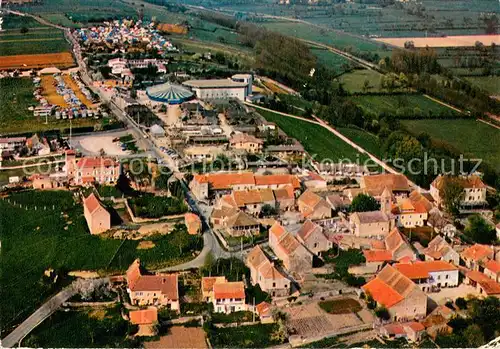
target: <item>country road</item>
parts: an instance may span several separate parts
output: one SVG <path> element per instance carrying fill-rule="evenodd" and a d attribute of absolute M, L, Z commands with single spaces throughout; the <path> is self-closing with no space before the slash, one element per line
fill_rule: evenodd
<path fill-rule="evenodd" d="M 245 102 L 245 104 L 254 108 L 264 110 L 287 117 L 296 119 L 300 120 L 321 126 L 326 129 L 345 142 L 354 148 L 359 152 L 366 155 L 373 161 L 380 166 L 386 171 L 393 174 L 399 174 L 399 172 L 394 169 L 374 155 L 370 153 L 360 146 L 342 134 L 334 128 L 318 117 L 313 115 L 315 120 L 310 119 L 294 115 L 276 111 L 274 110 L 259 106 L 249 102 Z M 416 188 L 421 189 L 414 183 L 408 180 L 411 185 Z"/>
<path fill-rule="evenodd" d="M 77 291 L 72 284 L 51 298 L 40 307 L 29 317 L 12 331 L 8 336 L 1 340 L 1 348 L 11 348 L 22 340 L 36 327 L 52 314 L 66 301 L 76 294 Z"/>

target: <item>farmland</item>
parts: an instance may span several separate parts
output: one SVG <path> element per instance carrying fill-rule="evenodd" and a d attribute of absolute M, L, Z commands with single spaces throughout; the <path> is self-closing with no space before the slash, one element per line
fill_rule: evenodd
<path fill-rule="evenodd" d="M 475 120 L 405 120 L 401 122 L 410 132 L 416 135 L 423 132 L 429 134 L 433 139 L 447 143 L 454 148 L 463 153 L 465 157 L 479 158 L 495 167 L 497 171 L 500 171 L 500 130 Z"/>
<path fill-rule="evenodd" d="M 299 140 L 312 157 L 315 155 L 315 160 L 319 161 L 329 159 L 336 163 L 343 159 L 348 159 L 354 163 L 357 159 L 364 160 L 366 157 L 360 154 L 352 147 L 326 129 L 319 125 L 296 119 L 291 118 L 267 111 L 259 110 L 259 113 L 267 120 L 275 123 L 288 135 Z"/>
<path fill-rule="evenodd" d="M 333 69 L 337 72 L 342 72 L 347 70 L 351 65 L 351 61 L 350 61 L 344 57 L 323 48 L 318 48 L 312 47 L 311 50 L 314 55 L 318 58 L 318 62 Z"/>
<path fill-rule="evenodd" d="M 405 42 L 412 41 L 415 47 L 471 47 L 475 46 L 476 42 L 480 42 L 486 46 L 491 46 L 493 42 L 496 46 L 500 44 L 500 36 L 496 35 L 470 35 L 466 36 L 459 36 L 437 37 L 430 37 L 426 38 L 418 37 L 392 38 L 384 38 L 376 39 L 376 41 L 399 47 L 405 47 Z"/>
<path fill-rule="evenodd" d="M 51 67 L 54 66 L 60 68 L 68 68 L 75 65 L 73 57 L 70 52 L 63 52 L 61 53 L 35 54 L 31 55 L 0 56 L 0 70 L 5 69 L 23 69 Z"/>
<path fill-rule="evenodd" d="M 188 236 L 188 247 L 181 254 L 178 246 L 173 241 L 175 234 L 186 234 L 181 230 L 168 235 L 150 237 L 156 246 L 148 250 L 136 250 L 140 241 L 104 239 L 92 235 L 88 232 L 81 204 L 74 202 L 72 192 L 42 192 L 30 191 L 9 196 L 10 203 L 5 200 L 0 200 L 0 208 L 2 212 L 0 216 L 2 247 L 2 257 L 0 264 L 2 272 L 0 279 L 3 286 L 0 290 L 0 318 L 4 329 L 24 318 L 49 295 L 57 291 L 57 285 L 44 281 L 43 271 L 52 267 L 63 279 L 65 272 L 71 270 L 124 271 L 133 260 L 138 257 L 150 268 L 176 264 L 192 257 L 192 249 L 197 249 L 200 242 L 197 237 Z"/>
<path fill-rule="evenodd" d="M 402 118 L 414 118 L 447 116 L 456 113 L 447 107 L 433 101 L 422 95 L 416 94 L 395 94 L 393 95 L 362 95 L 349 97 L 350 99 L 368 112 L 375 113 L 375 114 L 388 113 L 395 114 Z"/>
<path fill-rule="evenodd" d="M 65 40 L 63 31 L 48 27 L 42 27 L 38 22 L 31 18 L 10 15 L 5 17 L 5 27 L 7 30 L 0 33 L 0 56 L 9 56 L 65 52 L 69 52 L 69 43 Z"/>
<path fill-rule="evenodd" d="M 480 88 L 489 93 L 496 96 L 500 95 L 500 77 L 496 76 L 486 76 L 482 77 L 466 77 L 465 79 L 469 81 Z"/>
<path fill-rule="evenodd" d="M 364 84 L 366 79 L 369 83 L 366 89 L 366 92 L 380 92 L 380 79 L 382 75 L 376 71 L 365 69 L 361 70 L 357 69 L 351 72 L 341 75 L 338 79 L 343 85 L 344 89 L 352 93 L 356 93 L 365 92 Z"/>

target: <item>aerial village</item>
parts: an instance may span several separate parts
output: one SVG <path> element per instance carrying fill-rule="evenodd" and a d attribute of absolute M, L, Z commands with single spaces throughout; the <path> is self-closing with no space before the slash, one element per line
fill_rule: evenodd
<path fill-rule="evenodd" d="M 25 158 L 48 157 L 54 166 L 49 173 L 34 172 L 28 176 L 12 176 L 3 188 L 2 200 L 21 210 L 49 211 L 63 220 L 66 232 L 83 216 L 85 233 L 95 241 L 113 241 L 120 245 L 107 264 L 72 272 L 72 297 L 60 304 L 64 308 L 99 305 L 100 301 L 123 304 L 121 315 L 131 324 L 130 338 L 150 338 L 151 348 L 179 345 L 180 341 L 191 347 L 218 347 L 212 342 L 228 327 L 274 326 L 268 342 L 246 337 L 249 346 L 287 343 L 293 348 L 333 338 L 348 344 L 372 341 L 382 344 L 396 340 L 417 344 L 433 342 L 437 336 L 454 331 L 448 323 L 464 316 L 468 301 L 500 296 L 500 223 L 496 225 L 487 198 L 493 189 L 484 183 L 479 172 L 456 176 L 437 174 L 428 191 L 419 187 L 404 175 L 377 165 L 316 161 L 306 147 L 263 116 L 261 79 L 250 71 L 241 71 L 225 79 L 182 73 L 169 74 L 170 54 L 180 52 L 153 24 L 124 20 L 72 31 L 73 51 L 79 67 L 64 71 L 54 67 L 30 71 L 39 105 L 31 109 L 41 123 L 48 117 L 58 120 L 103 119 L 117 127 L 91 127 L 84 133 L 70 131 L 69 136 L 25 136 L 0 138 L 3 164 L 17 164 Z M 69 195 L 70 204 L 62 209 L 58 200 L 22 203 L 22 193 Z M 44 277 L 55 282 L 61 270 L 46 269 Z M 175 325 L 168 340 L 162 336 L 162 324 Z M 137 244 L 121 258 L 120 247 Z M 472 239 L 468 231 L 480 229 L 482 235 Z M 161 247 L 168 251 L 160 258 L 153 253 Z M 66 214 L 73 209 L 80 213 L 76 217 Z M 451 186 L 460 190 L 450 198 Z"/>

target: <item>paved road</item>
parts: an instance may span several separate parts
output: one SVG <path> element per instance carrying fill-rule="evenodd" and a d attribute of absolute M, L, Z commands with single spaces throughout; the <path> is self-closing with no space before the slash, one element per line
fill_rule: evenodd
<path fill-rule="evenodd" d="M 71 285 L 69 286 L 47 301 L 5 338 L 1 340 L 1 347 L 8 348 L 12 347 L 22 340 L 37 326 L 52 314 L 67 300 L 78 292 Z"/>
<path fill-rule="evenodd" d="M 334 128 L 329 125 L 323 120 L 313 115 L 314 120 L 285 113 L 276 111 L 263 107 L 247 102 L 244 103 L 255 108 L 264 110 L 288 117 L 319 125 L 325 128 L 348 144 L 354 148 L 359 152 L 368 156 L 375 163 L 383 168 L 388 172 L 394 174 L 399 174 L 399 172 L 394 169 L 384 162 L 358 145 L 342 134 Z M 416 184 L 408 180 L 410 184 L 416 188 L 420 189 Z"/>

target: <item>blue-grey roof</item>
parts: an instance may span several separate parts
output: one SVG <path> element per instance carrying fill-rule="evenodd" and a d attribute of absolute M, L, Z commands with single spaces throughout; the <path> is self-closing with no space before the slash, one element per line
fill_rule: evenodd
<path fill-rule="evenodd" d="M 158 85 L 151 87 L 146 90 L 146 93 L 150 99 L 156 101 L 174 104 L 183 102 L 193 97 L 193 93 L 187 89 L 179 85 L 166 83 L 164 84 Z"/>

